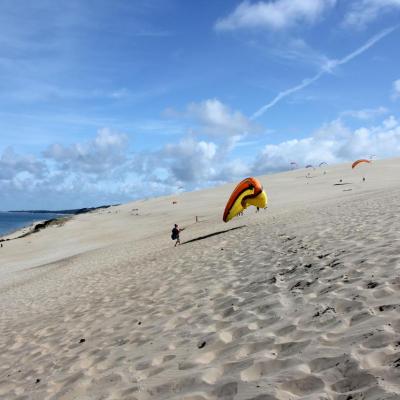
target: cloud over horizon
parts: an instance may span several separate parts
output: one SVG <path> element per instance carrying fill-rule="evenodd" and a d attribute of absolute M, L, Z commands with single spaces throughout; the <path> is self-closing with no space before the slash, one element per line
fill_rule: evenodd
<path fill-rule="evenodd" d="M 65 146 L 58 144 L 54 144 L 44 151 L 43 155 L 47 159 L 57 162 L 62 170 L 78 171 L 97 174 L 102 173 L 108 173 L 109 169 L 119 165 L 123 165 L 126 160 L 126 156 L 125 151 L 128 138 L 127 135 L 114 132 L 106 128 L 100 129 L 94 139 L 86 143 L 77 143 L 70 146 Z"/>
<path fill-rule="evenodd" d="M 21 173 L 26 177 L 27 175 L 35 178 L 39 178 L 43 176 L 47 171 L 46 164 L 42 161 L 31 155 L 20 155 L 15 152 L 12 147 L 7 147 L 0 156 L 0 183 L 6 181 L 11 181 L 17 178 Z"/>
<path fill-rule="evenodd" d="M 323 125 L 310 136 L 300 139 L 285 140 L 275 144 L 267 144 L 254 155 L 252 162 L 233 155 L 232 149 L 226 149 L 211 141 L 199 140 L 194 136 L 186 136 L 177 141 L 166 144 L 153 151 L 128 152 L 129 138 L 125 135 L 102 128 L 92 140 L 68 146 L 53 145 L 43 152 L 40 158 L 18 154 L 7 148 L 0 157 L 0 189 L 8 194 L 2 198 L 7 208 L 52 208 L 52 204 L 58 203 L 57 208 L 70 208 L 131 201 L 138 198 L 174 193 L 180 188 L 191 190 L 237 180 L 247 175 L 258 175 L 290 169 L 290 161 L 296 161 L 299 165 L 318 164 L 323 161 L 330 163 L 339 163 L 374 154 L 381 158 L 400 155 L 400 121 L 392 114 L 376 123 L 368 122 L 387 114 L 386 108 L 375 108 L 341 113 L 339 118 Z M 350 128 L 343 119 L 344 115 L 360 122 L 356 128 Z"/>
<path fill-rule="evenodd" d="M 379 125 L 364 126 L 354 129 L 349 128 L 340 118 L 325 124 L 311 136 L 301 139 L 294 139 L 282 142 L 278 144 L 265 146 L 259 154 L 254 165 L 254 171 L 259 174 L 269 171 L 278 171 L 288 169 L 292 160 L 303 166 L 307 164 L 317 165 L 321 162 L 339 163 L 369 156 L 372 152 L 380 158 L 394 157 L 399 155 L 400 149 L 400 122 L 392 115 L 382 121 Z"/>

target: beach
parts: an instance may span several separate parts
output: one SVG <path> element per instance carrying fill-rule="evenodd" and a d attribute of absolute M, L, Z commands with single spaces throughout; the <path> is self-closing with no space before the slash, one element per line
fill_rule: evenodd
<path fill-rule="evenodd" d="M 50 227 L 22 238 L 6 241 L 0 251 L 0 399 L 90 399 L 281 400 L 298 399 L 379 400 L 400 399 L 400 222 L 397 216 L 400 191 L 400 159 L 388 159 L 352 170 L 349 163 L 309 170 L 301 169 L 259 177 L 269 197 L 268 208 L 257 213 L 253 207 L 228 223 L 222 222 L 222 212 L 236 182 L 206 190 L 138 201 L 72 217 L 63 224 Z M 185 228 L 181 235 L 182 245 L 175 248 L 170 236 L 174 222 Z"/>

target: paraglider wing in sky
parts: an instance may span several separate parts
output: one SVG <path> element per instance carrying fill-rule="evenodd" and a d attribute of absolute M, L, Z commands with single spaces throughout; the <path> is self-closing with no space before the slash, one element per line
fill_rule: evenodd
<path fill-rule="evenodd" d="M 232 193 L 226 205 L 223 216 L 223 221 L 227 222 L 236 216 L 249 206 L 252 205 L 256 207 L 265 208 L 267 201 L 267 196 L 260 182 L 255 178 L 251 177 L 243 180 L 238 184 Z"/>
<path fill-rule="evenodd" d="M 353 169 L 359 165 L 359 164 L 364 163 L 370 163 L 372 162 L 366 159 L 360 159 L 355 161 L 354 161 L 352 165 L 352 169 Z"/>
<path fill-rule="evenodd" d="M 313 165 L 309 164 L 304 167 L 306 168 L 313 168 Z"/>
<path fill-rule="evenodd" d="M 325 162 L 321 162 L 319 165 L 320 168 L 322 165 L 329 165 Z"/>

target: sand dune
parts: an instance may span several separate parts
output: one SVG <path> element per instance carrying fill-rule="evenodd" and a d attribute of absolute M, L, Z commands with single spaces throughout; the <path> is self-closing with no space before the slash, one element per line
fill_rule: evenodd
<path fill-rule="evenodd" d="M 310 178 L 301 170 L 261 177 L 270 198 L 269 209 L 256 214 L 253 208 L 226 225 L 221 221 L 222 211 L 233 184 L 198 192 L 141 201 L 76 217 L 61 227 L 51 227 L 28 237 L 7 242 L 1 250 L 0 285 L 0 399 L 177 399 L 196 400 L 229 399 L 251 400 L 328 399 L 350 400 L 361 399 L 400 399 L 400 222 L 397 216 L 400 191 L 400 160 L 375 161 L 368 169 L 351 171 L 348 164 L 312 171 Z M 169 235 L 174 222 L 187 227 L 182 236 L 184 244 L 175 249 Z"/>

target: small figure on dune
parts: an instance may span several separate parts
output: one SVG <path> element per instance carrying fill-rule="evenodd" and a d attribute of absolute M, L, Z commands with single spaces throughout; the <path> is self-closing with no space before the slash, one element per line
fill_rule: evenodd
<path fill-rule="evenodd" d="M 258 213 L 260 209 L 261 208 L 257 206 L 256 209 L 256 213 Z"/>
<path fill-rule="evenodd" d="M 179 244 L 179 245 L 181 244 L 179 235 L 182 230 L 184 230 L 184 228 L 179 228 L 177 224 L 174 224 L 174 228 L 172 230 L 171 239 L 176 241 L 174 248 L 175 247 Z"/>
<path fill-rule="evenodd" d="M 364 176 L 362 180 L 364 183 L 366 180 Z"/>

